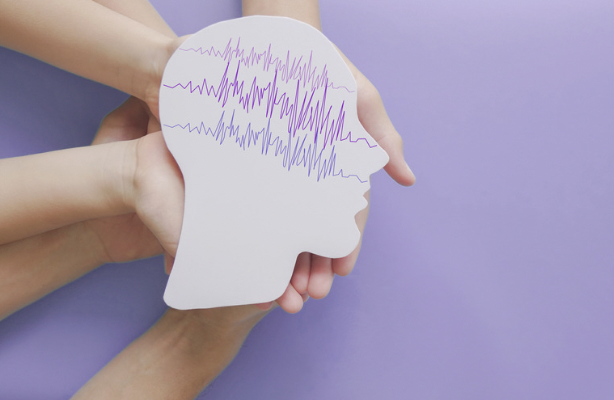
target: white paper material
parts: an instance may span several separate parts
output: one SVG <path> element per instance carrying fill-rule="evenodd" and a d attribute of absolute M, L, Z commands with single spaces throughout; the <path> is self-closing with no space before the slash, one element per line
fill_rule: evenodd
<path fill-rule="evenodd" d="M 191 36 L 172 56 L 165 70 L 160 91 L 160 114 L 164 137 L 183 174 L 185 182 L 185 211 L 177 255 L 164 295 L 167 305 L 179 309 L 206 308 L 266 302 L 277 299 L 285 290 L 290 280 L 297 255 L 304 251 L 332 258 L 347 256 L 358 244 L 360 235 L 354 215 L 368 204 L 362 195 L 369 189 L 369 176 L 387 163 L 388 157 L 358 122 L 356 108 L 356 83 L 350 71 L 328 39 L 309 25 L 287 18 L 258 16 L 226 21 L 208 27 Z"/>

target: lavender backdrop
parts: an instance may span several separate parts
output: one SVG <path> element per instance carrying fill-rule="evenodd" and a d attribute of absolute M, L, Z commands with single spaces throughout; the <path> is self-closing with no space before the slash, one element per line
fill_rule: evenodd
<path fill-rule="evenodd" d="M 293 317 L 277 310 L 257 327 L 234 362 L 200 399 L 613 399 L 614 338 L 614 249 L 614 177 L 614 3 L 609 0 L 433 0 L 325 1 L 321 4 L 325 32 L 378 87 L 394 122 L 406 141 L 406 155 L 419 180 L 414 188 L 398 188 L 382 171 L 373 178 L 372 209 L 361 256 L 352 276 L 336 280 L 331 294 L 323 301 L 310 300 L 302 313 Z M 132 340 L 148 328 L 165 309 L 161 297 L 165 282 L 160 258 L 123 265 L 106 266 L 0 322 L 0 399 L 66 399 Z M 89 144 L 102 116 L 126 97 L 118 92 L 68 74 L 11 51 L 0 49 L 0 157 L 7 157 Z M 240 16 L 239 4 L 222 0 L 169 2 L 155 0 L 154 4 L 178 34 L 191 33 L 215 21 Z"/>

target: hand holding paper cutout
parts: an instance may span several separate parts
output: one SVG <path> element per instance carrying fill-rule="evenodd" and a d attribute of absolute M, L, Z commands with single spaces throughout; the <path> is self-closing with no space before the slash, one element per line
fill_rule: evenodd
<path fill-rule="evenodd" d="M 367 203 L 362 195 L 369 189 L 369 175 L 385 165 L 389 158 L 361 126 L 356 115 L 356 84 L 350 71 L 333 46 L 321 33 L 305 24 L 285 18 L 252 17 L 217 24 L 199 32 L 183 43 L 169 62 L 162 81 L 160 112 L 166 142 L 182 170 L 186 187 L 185 213 L 178 253 L 165 295 L 168 304 L 178 309 L 203 308 L 270 301 L 279 297 L 287 287 L 296 255 L 306 251 L 327 258 L 345 257 L 356 248 L 360 238 L 354 217 Z"/>
<path fill-rule="evenodd" d="M 124 262 L 142 258 L 152 257 L 162 252 L 162 248 L 154 236 L 135 213 L 131 213 L 85 221 L 85 225 L 94 232 L 100 243 L 107 258 L 103 262 Z M 139 139 L 148 134 L 149 126 L 158 122 L 151 115 L 146 104 L 137 98 L 131 97 L 121 105 L 106 116 L 102 121 L 92 145 L 97 145 L 119 141 L 125 141 Z"/>

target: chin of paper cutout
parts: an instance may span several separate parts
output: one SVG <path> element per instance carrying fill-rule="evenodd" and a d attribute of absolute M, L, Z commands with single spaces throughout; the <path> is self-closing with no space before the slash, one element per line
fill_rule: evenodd
<path fill-rule="evenodd" d="M 185 210 L 177 255 L 164 295 L 167 305 L 180 310 L 269 302 L 281 296 L 289 283 L 298 254 L 305 251 L 331 258 L 345 257 L 357 247 L 360 237 L 355 220 L 356 213 L 368 205 L 363 195 L 369 188 L 369 176 L 387 164 L 388 157 L 358 122 L 356 108 L 356 83 L 349 69 L 333 46 L 323 34 L 306 24 L 287 18 L 258 16 L 226 21 L 208 27 L 191 36 L 172 56 L 164 73 L 160 94 L 160 113 L 164 137 L 183 174 L 185 185 Z"/>

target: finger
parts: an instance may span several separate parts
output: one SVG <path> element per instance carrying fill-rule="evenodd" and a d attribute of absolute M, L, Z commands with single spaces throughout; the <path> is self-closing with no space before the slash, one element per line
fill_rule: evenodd
<path fill-rule="evenodd" d="M 369 209 L 367 207 L 357 213 L 355 218 L 357 226 L 361 233 L 360 240 L 355 250 L 349 255 L 345 257 L 332 260 L 333 272 L 340 276 L 345 276 L 349 275 L 352 271 L 355 265 L 361 247 L 362 239 L 362 234 L 364 231 L 367 219 Z M 365 198 L 369 201 L 370 192 L 365 192 Z"/>
<path fill-rule="evenodd" d="M 415 181 L 415 176 L 405 161 L 403 151 L 403 140 L 395 128 L 387 114 L 382 100 L 376 88 L 362 75 L 357 78 L 358 86 L 358 99 L 357 103 L 359 120 L 365 129 L 378 143 L 387 153 L 389 157 L 389 162 L 384 168 L 391 177 L 400 184 L 407 186 L 412 185 Z"/>
<path fill-rule="evenodd" d="M 285 311 L 292 314 L 299 312 L 303 306 L 303 297 L 296 291 L 292 285 L 288 285 L 286 290 L 281 297 L 276 300 L 277 304 Z"/>
<path fill-rule="evenodd" d="M 394 180 L 403 185 L 410 186 L 415 182 L 415 176 L 405 161 L 402 148 L 402 139 L 394 127 L 387 114 L 380 95 L 375 87 L 353 64 L 343 53 L 340 49 L 335 47 L 354 76 L 357 84 L 358 93 L 357 106 L 358 118 L 365 129 L 378 143 L 387 153 L 390 160 L 384 169 Z"/>
<path fill-rule="evenodd" d="M 165 272 L 168 276 L 170 274 L 174 263 L 174 257 L 172 257 L 169 253 L 165 251 L 164 254 L 164 266 Z"/>
<path fill-rule="evenodd" d="M 145 134 L 149 118 L 149 113 L 145 104 L 140 100 L 134 97 L 129 97 L 125 102 L 105 116 L 93 141 L 93 145 L 117 141 L 130 140 L 141 137 Z"/>
<path fill-rule="evenodd" d="M 174 53 L 191 35 L 184 35 L 173 40 L 170 44 L 164 61 L 158 65 L 157 71 L 158 75 L 156 80 L 157 84 L 148 87 L 142 97 L 151 112 L 157 120 L 160 120 L 159 105 L 159 92 L 160 86 L 166 65 Z"/>
<path fill-rule="evenodd" d="M 148 121 L 147 130 L 147 134 L 154 132 L 160 131 L 162 130 L 161 125 L 158 118 L 153 114 L 149 108 L 150 107 L 146 107 L 147 112 L 149 117 Z"/>
<path fill-rule="evenodd" d="M 261 310 L 267 311 L 271 309 L 275 303 L 276 302 L 271 301 L 271 302 L 255 304 L 256 307 Z"/>
<path fill-rule="evenodd" d="M 334 277 L 334 273 L 332 267 L 332 260 L 329 258 L 316 255 L 312 255 L 311 258 L 312 262 L 311 265 L 311 269 L 308 286 L 308 294 L 315 299 L 320 299 L 325 297 L 330 291 Z"/>
<path fill-rule="evenodd" d="M 151 231 L 162 246 L 171 256 L 175 256 L 180 235 L 183 217 L 184 195 L 184 184 L 182 174 L 173 157 L 165 144 L 161 133 L 157 132 L 146 136 L 139 140 L 136 147 L 137 156 L 137 165 L 135 175 L 135 180 L 138 184 L 138 201 L 137 213 L 143 222 Z"/>
<path fill-rule="evenodd" d="M 162 130 L 160 123 L 156 117 L 152 114 L 150 112 L 150 116 L 147 127 L 147 133 L 157 132 Z"/>
<path fill-rule="evenodd" d="M 306 252 L 300 254 L 297 258 L 294 271 L 291 280 L 291 284 L 295 289 L 299 293 L 306 293 L 308 288 L 309 276 L 310 272 L 311 260 L 311 254 Z"/>
<path fill-rule="evenodd" d="M 349 275 L 352 271 L 355 265 L 360 249 L 360 243 L 359 246 L 349 255 L 345 257 L 334 259 L 332 263 L 333 271 L 336 275 L 345 276 Z"/>

